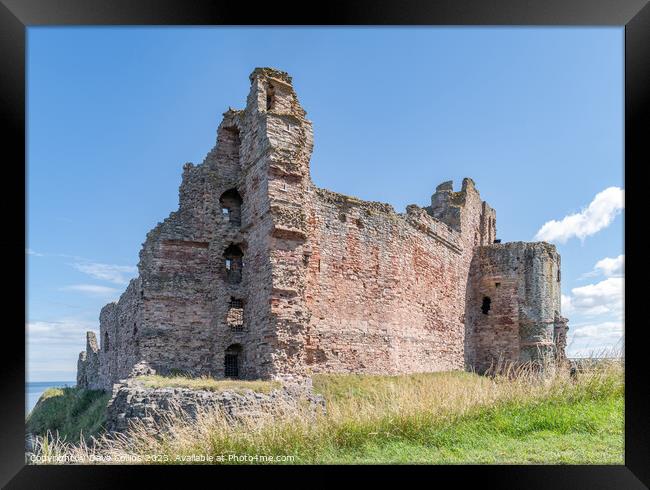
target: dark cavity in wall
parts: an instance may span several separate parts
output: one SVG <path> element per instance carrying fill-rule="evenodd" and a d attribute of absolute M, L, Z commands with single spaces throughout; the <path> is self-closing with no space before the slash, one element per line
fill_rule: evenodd
<path fill-rule="evenodd" d="M 267 88 L 266 99 L 266 110 L 270 110 L 274 108 L 273 107 L 275 100 L 275 93 L 274 88 L 272 84 L 269 84 Z"/>
<path fill-rule="evenodd" d="M 481 309 L 483 314 L 487 315 L 490 310 L 491 304 L 491 300 L 489 297 L 485 296 L 483 299 Z"/>
<path fill-rule="evenodd" d="M 225 352 L 224 363 L 224 371 L 225 377 L 232 378 L 240 378 L 240 370 L 241 356 L 242 348 L 240 344 L 232 344 L 227 348 Z"/>
<path fill-rule="evenodd" d="M 224 261 L 228 283 L 235 284 L 241 282 L 243 265 L 243 252 L 239 246 L 232 244 L 224 251 Z"/>

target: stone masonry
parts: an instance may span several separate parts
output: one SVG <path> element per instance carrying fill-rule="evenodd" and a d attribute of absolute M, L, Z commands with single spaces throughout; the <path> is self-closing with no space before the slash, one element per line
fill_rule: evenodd
<path fill-rule="evenodd" d="M 114 385 L 112 396 L 106 411 L 106 431 L 111 432 L 124 432 L 134 423 L 140 423 L 154 434 L 161 433 L 166 423 L 179 417 L 196 420 L 197 416 L 201 411 L 216 408 L 221 410 L 229 423 L 265 417 L 308 415 L 314 416 L 326 412 L 325 401 L 322 395 L 314 394 L 310 378 L 283 381 L 280 386 L 267 393 L 257 392 L 249 389 L 241 391 L 215 391 L 180 388 L 147 388 L 137 379 L 128 379 Z"/>
<path fill-rule="evenodd" d="M 79 354 L 77 369 L 77 384 L 87 389 L 94 390 L 103 389 L 103 384 L 101 383 L 99 374 L 100 370 L 99 350 L 96 338 L 94 332 L 87 332 L 86 351 Z"/>
<path fill-rule="evenodd" d="M 179 208 L 147 234 L 138 263 L 139 276 L 132 280 L 118 302 L 105 305 L 100 314 L 100 350 L 89 335 L 87 351 L 79 356 L 78 386 L 110 389 L 142 360 L 160 374 L 180 372 L 196 376 L 273 379 L 286 375 L 304 376 L 318 372 L 340 372 L 392 374 L 461 369 L 484 371 L 495 361 L 522 362 L 563 358 L 567 320 L 560 315 L 560 259 L 553 245 L 545 243 L 496 243 L 496 213 L 481 197 L 472 179 L 466 178 L 457 192 L 451 182 L 440 183 L 427 206 L 409 205 L 404 213 L 397 213 L 389 204 L 363 201 L 314 186 L 309 165 L 313 144 L 312 125 L 299 103 L 289 74 L 270 68 L 256 68 L 250 76 L 251 86 L 245 109 L 226 111 L 217 130 L 216 144 L 200 165 L 185 163 L 179 194 Z"/>

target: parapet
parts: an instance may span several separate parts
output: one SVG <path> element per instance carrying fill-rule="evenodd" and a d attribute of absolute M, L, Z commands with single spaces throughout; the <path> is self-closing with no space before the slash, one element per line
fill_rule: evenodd
<path fill-rule="evenodd" d="M 254 110 L 260 113 L 268 113 L 286 118 L 293 118 L 303 123 L 306 113 L 299 103 L 297 95 L 292 85 L 292 79 L 286 72 L 266 67 L 263 68 L 255 68 L 249 77 L 251 84 L 251 90 L 249 94 L 247 104 L 248 110 Z"/>
<path fill-rule="evenodd" d="M 559 268 L 560 257 L 555 245 L 545 242 L 530 242 L 516 241 L 518 242 L 496 243 L 482 246 L 477 249 L 476 253 L 482 262 L 484 267 L 497 268 L 501 269 L 502 273 L 514 273 L 521 274 L 531 271 L 524 266 L 526 260 L 530 263 L 541 260 L 545 261 L 549 260 L 553 262 L 557 262 L 557 267 Z"/>
<path fill-rule="evenodd" d="M 431 197 L 431 206 L 424 208 L 430 215 L 448 225 L 458 232 L 462 231 L 463 213 L 466 204 L 472 200 L 480 203 L 481 199 L 478 191 L 472 179 L 465 177 L 460 191 L 454 193 L 454 183 L 450 180 L 442 183 L 436 187 L 436 191 Z"/>
<path fill-rule="evenodd" d="M 279 70 L 269 67 L 256 67 L 253 71 L 249 76 L 250 81 L 253 82 L 256 77 L 261 76 L 267 77 L 274 78 L 288 84 L 292 84 L 292 78 L 287 72 Z"/>

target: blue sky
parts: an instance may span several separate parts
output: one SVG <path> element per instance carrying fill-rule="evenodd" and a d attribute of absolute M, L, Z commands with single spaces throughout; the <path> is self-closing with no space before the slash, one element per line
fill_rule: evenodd
<path fill-rule="evenodd" d="M 562 256 L 563 314 L 569 317 L 569 354 L 576 355 L 620 343 L 622 333 L 624 50 L 624 28 L 70 28 L 30 27 L 28 35 L 27 296 L 28 380 L 74 380 L 78 352 L 84 349 L 84 331 L 98 328 L 99 308 L 120 295 L 130 278 L 137 274 L 138 253 L 147 231 L 177 208 L 182 166 L 185 162 L 201 163 L 215 142 L 216 128 L 227 107 L 242 108 L 249 88 L 248 75 L 257 66 L 272 66 L 289 72 L 301 102 L 314 126 L 315 145 L 311 165 L 313 181 L 319 186 L 365 199 L 388 202 L 401 212 L 409 204 L 427 205 L 437 184 L 453 179 L 457 189 L 463 177 L 473 177 L 483 198 L 497 210 L 497 235 L 504 241 L 544 239 L 556 244 Z"/>

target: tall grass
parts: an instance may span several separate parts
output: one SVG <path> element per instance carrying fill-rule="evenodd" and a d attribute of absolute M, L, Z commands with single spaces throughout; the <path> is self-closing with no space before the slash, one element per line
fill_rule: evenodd
<path fill-rule="evenodd" d="M 54 439 L 41 443 L 39 454 L 74 454 L 78 460 L 88 462 L 98 455 L 108 455 L 114 460 L 126 461 L 135 454 L 139 462 L 146 462 L 147 456 L 158 455 L 160 459 L 152 462 L 179 463 L 193 455 L 209 455 L 218 463 L 223 455 L 234 454 L 240 455 L 292 456 L 295 463 L 401 461 L 408 461 L 410 457 L 427 462 L 508 462 L 508 458 L 492 460 L 496 452 L 483 449 L 491 443 L 504 448 L 541 437 L 547 442 L 568 435 L 585 444 L 580 437 L 591 437 L 588 442 L 610 446 L 608 458 L 616 461 L 622 444 L 622 414 L 623 380 L 621 362 L 608 361 L 599 363 L 575 376 L 570 376 L 567 370 L 559 371 L 550 377 L 542 377 L 533 371 L 514 367 L 489 377 L 463 372 L 432 373 L 397 376 L 319 375 L 314 376 L 314 389 L 324 395 L 327 402 L 327 414 L 315 414 L 307 409 L 291 410 L 281 407 L 274 413 L 233 423 L 218 409 L 203 410 L 193 422 L 180 413 L 169 421 L 168 430 L 155 436 L 143 426 L 136 423 L 126 435 L 101 437 L 94 446 L 74 445 Z M 581 459 L 568 454 L 567 461 L 589 463 L 594 456 L 590 454 Z M 610 437 L 601 441 L 604 432 Z"/>

